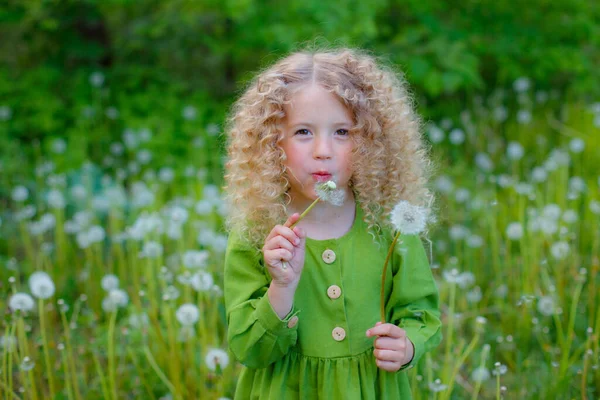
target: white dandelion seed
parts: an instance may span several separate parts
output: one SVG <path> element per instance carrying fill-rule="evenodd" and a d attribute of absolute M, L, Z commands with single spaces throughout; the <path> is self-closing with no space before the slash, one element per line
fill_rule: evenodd
<path fill-rule="evenodd" d="M 142 251 L 140 253 L 141 258 L 147 257 L 145 258 L 155 259 L 161 257 L 163 253 L 163 246 L 159 243 L 155 241 L 148 241 L 144 243 Z"/>
<path fill-rule="evenodd" d="M 7 334 L 0 336 L 0 348 L 4 349 L 7 353 L 11 353 L 15 351 L 17 348 L 17 340 L 16 336 L 12 335 L 8 335 Z"/>
<path fill-rule="evenodd" d="M 493 109 L 493 116 L 494 120 L 498 122 L 502 122 L 506 120 L 508 116 L 508 111 L 506 107 L 502 106 L 498 106 Z"/>
<path fill-rule="evenodd" d="M 187 121 L 195 120 L 197 116 L 197 112 L 196 108 L 190 105 L 187 105 L 182 111 L 182 115 Z"/>
<path fill-rule="evenodd" d="M 481 236 L 473 234 L 474 235 L 470 235 L 467 239 L 467 246 L 471 248 L 480 248 L 483 244 L 483 239 Z"/>
<path fill-rule="evenodd" d="M 591 212 L 597 215 L 600 215 L 600 201 L 592 200 L 591 200 L 589 204 L 589 208 Z"/>
<path fill-rule="evenodd" d="M 34 308 L 35 304 L 34 300 L 31 295 L 27 294 L 28 293 L 17 292 L 10 297 L 9 302 L 9 308 L 13 311 L 19 310 L 25 312 L 31 311 Z"/>
<path fill-rule="evenodd" d="M 336 206 L 342 206 L 344 202 L 345 198 L 345 191 L 341 189 L 337 189 L 337 186 L 334 181 L 331 180 L 326 182 L 319 182 L 315 184 L 315 191 L 319 199 L 326 202 L 330 203 Z"/>
<path fill-rule="evenodd" d="M 208 368 L 212 371 L 216 371 L 218 365 L 222 369 L 226 368 L 229 363 L 229 358 L 228 354 L 224 350 L 216 348 L 211 348 L 207 353 L 205 358 L 205 362 Z"/>
<path fill-rule="evenodd" d="M 521 93 L 528 91 L 531 85 L 531 82 L 529 78 L 525 77 L 520 77 L 513 82 L 513 88 L 516 92 Z"/>
<path fill-rule="evenodd" d="M 585 182 L 581 177 L 577 176 L 574 176 L 569 179 L 569 189 L 577 193 L 581 193 L 585 191 L 587 186 Z"/>
<path fill-rule="evenodd" d="M 441 380 L 439 379 L 435 379 L 434 382 L 430 382 L 429 385 L 430 390 L 435 393 L 440 392 L 447 389 L 448 386 L 445 384 L 441 383 Z"/>
<path fill-rule="evenodd" d="M 454 189 L 454 185 L 452 181 L 449 177 L 443 175 L 439 177 L 438 177 L 435 182 L 435 186 L 437 189 L 439 191 L 446 194 L 450 193 Z"/>
<path fill-rule="evenodd" d="M 396 230 L 408 235 L 421 233 L 425 229 L 428 216 L 428 210 L 423 207 L 413 205 L 407 201 L 402 200 L 395 206 L 390 215 L 390 219 Z"/>
<path fill-rule="evenodd" d="M 173 169 L 169 167 L 164 167 L 159 170 L 159 180 L 164 183 L 170 183 L 174 180 L 175 176 L 175 173 Z"/>
<path fill-rule="evenodd" d="M 95 71 L 90 75 L 89 80 L 90 84 L 95 87 L 100 87 L 104 84 L 105 77 L 103 73 L 98 71 Z"/>
<path fill-rule="evenodd" d="M 454 240 L 459 240 L 463 239 L 469 235 L 470 233 L 468 228 L 464 226 L 460 225 L 454 225 L 450 227 L 449 234 L 450 238 Z"/>
<path fill-rule="evenodd" d="M 572 209 L 568 209 L 563 213 L 562 218 L 563 221 L 569 224 L 573 224 L 574 223 L 578 220 L 578 215 L 576 211 Z"/>
<path fill-rule="evenodd" d="M 479 169 L 483 171 L 488 172 L 492 171 L 494 167 L 493 163 L 490 157 L 487 153 L 483 153 L 481 152 L 476 154 L 475 158 L 475 162 Z"/>
<path fill-rule="evenodd" d="M 439 143 L 443 141 L 445 137 L 445 134 L 443 130 L 436 126 L 436 125 L 432 124 L 429 128 L 429 137 L 432 143 Z"/>
<path fill-rule="evenodd" d="M 47 299 L 53 296 L 55 292 L 55 286 L 50 276 L 46 272 L 38 271 L 31 274 L 29 278 L 29 286 L 32 294 L 36 297 L 42 299 Z"/>
<path fill-rule="evenodd" d="M 460 275 L 459 271 L 455 268 L 454 268 L 449 271 L 447 270 L 443 271 L 443 277 L 445 281 L 452 284 L 459 283 L 460 281 Z"/>
<path fill-rule="evenodd" d="M 102 303 L 102 307 L 105 312 L 111 312 L 115 311 L 119 308 L 123 308 L 126 307 L 129 301 L 129 296 L 124 290 L 116 288 L 118 289 L 113 289 L 109 291 L 107 296 L 103 299 Z"/>
<path fill-rule="evenodd" d="M 538 183 L 546 181 L 548 174 L 546 170 L 544 168 L 540 167 L 536 167 L 532 170 L 531 175 L 531 177 L 534 182 L 538 182 Z"/>
<path fill-rule="evenodd" d="M 520 124 L 525 125 L 530 123 L 532 119 L 531 111 L 527 110 L 519 110 L 517 114 L 517 120 Z"/>
<path fill-rule="evenodd" d="M 177 309 L 176 314 L 177 319 L 182 325 L 187 326 L 191 326 L 195 324 L 199 319 L 200 313 L 198 308 L 195 304 L 187 303 L 182 305 Z"/>
<path fill-rule="evenodd" d="M 492 373 L 493 373 L 494 376 L 499 375 L 504 375 L 507 371 L 507 366 L 502 364 L 498 362 L 496 362 L 495 365 L 495 367 Z"/>

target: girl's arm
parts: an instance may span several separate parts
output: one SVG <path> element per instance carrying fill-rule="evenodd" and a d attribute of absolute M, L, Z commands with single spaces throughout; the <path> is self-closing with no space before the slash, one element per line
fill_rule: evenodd
<path fill-rule="evenodd" d="M 416 365 L 423 354 L 436 348 L 442 340 L 442 335 L 439 304 L 439 293 L 421 239 L 416 235 L 401 235 L 402 244 L 398 244 L 395 253 L 395 263 L 398 267 L 394 274 L 392 292 L 386 306 L 386 314 L 391 316 L 389 321 L 405 330 L 407 336 L 414 346 L 414 354 L 412 360 L 399 370 L 403 370 Z"/>
<path fill-rule="evenodd" d="M 298 314 L 293 305 L 293 299 L 281 298 L 282 294 L 273 286 L 270 290 L 271 283 L 268 274 L 262 264 L 262 254 L 248 246 L 244 245 L 236 234 L 232 233 L 229 238 L 225 259 L 224 284 L 225 303 L 228 325 L 227 335 L 230 349 L 239 361 L 246 366 L 254 368 L 263 368 L 282 358 L 297 341 L 297 328 Z M 277 312 L 268 297 L 272 296 L 273 303 L 277 308 Z M 283 308 L 291 308 L 287 314 Z"/>

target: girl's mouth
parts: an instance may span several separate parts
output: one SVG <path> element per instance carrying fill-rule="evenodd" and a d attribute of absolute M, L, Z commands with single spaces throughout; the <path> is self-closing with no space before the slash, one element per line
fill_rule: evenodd
<path fill-rule="evenodd" d="M 331 180 L 332 176 L 332 175 L 328 173 L 324 173 L 318 172 L 320 173 L 315 173 L 311 174 L 316 181 L 319 182 L 325 182 Z"/>

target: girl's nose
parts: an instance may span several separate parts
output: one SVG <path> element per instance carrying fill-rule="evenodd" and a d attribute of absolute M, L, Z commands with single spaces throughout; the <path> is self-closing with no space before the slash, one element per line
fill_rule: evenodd
<path fill-rule="evenodd" d="M 314 148 L 313 152 L 314 154 L 314 158 L 319 159 L 328 159 L 332 157 L 332 147 L 331 138 L 326 136 L 325 137 L 317 135 L 314 142 Z"/>

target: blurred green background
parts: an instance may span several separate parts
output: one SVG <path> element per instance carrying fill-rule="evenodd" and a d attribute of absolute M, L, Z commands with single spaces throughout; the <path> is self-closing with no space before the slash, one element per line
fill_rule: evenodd
<path fill-rule="evenodd" d="M 222 298 L 223 251 L 227 238 L 222 225 L 227 212 L 221 193 L 225 137 L 222 127 L 229 107 L 255 73 L 291 51 L 308 45 L 355 46 L 370 50 L 404 73 L 426 125 L 424 133 L 438 172 L 430 184 L 438 196 L 439 220 L 426 239 L 442 302 L 445 341 L 408 373 L 416 399 L 497 399 L 598 398 L 600 394 L 599 296 L 600 208 L 600 2 L 579 0 L 513 2 L 504 0 L 428 1 L 235 1 L 7 1 L 0 3 L 0 312 L 2 316 L 0 382 L 1 399 L 232 398 L 239 366 L 227 352 L 225 315 Z M 32 278 L 35 271 L 46 271 L 54 289 L 40 294 L 40 281 Z"/>

